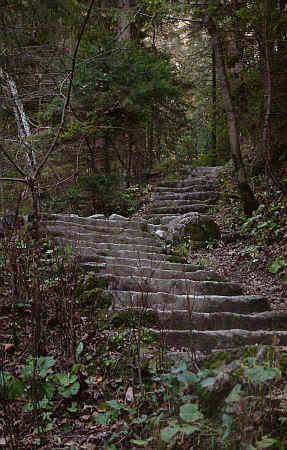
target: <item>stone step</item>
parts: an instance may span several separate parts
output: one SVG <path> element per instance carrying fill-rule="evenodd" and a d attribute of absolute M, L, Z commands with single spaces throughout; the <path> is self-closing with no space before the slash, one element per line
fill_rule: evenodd
<path fill-rule="evenodd" d="M 175 294 L 163 292 L 146 292 L 110 290 L 114 298 L 115 308 L 122 308 L 132 306 L 153 307 L 162 310 L 182 310 L 187 309 L 196 312 L 231 312 L 242 314 L 249 314 L 255 312 L 262 312 L 270 310 L 270 306 L 266 298 L 259 296 L 239 296 L 197 295 Z"/>
<path fill-rule="evenodd" d="M 104 218 L 80 217 L 76 215 L 50 214 L 45 214 L 41 220 L 43 225 L 49 227 L 53 222 L 59 224 L 66 224 L 67 227 L 69 223 L 75 223 L 79 225 L 89 225 L 95 227 L 95 231 L 100 230 L 114 229 L 123 228 L 126 230 L 132 229 L 133 230 L 147 231 L 147 221 L 141 218 L 137 218 L 129 219 L 121 216 L 113 215 L 108 218 Z M 118 218 L 110 218 L 114 216 Z"/>
<path fill-rule="evenodd" d="M 144 217 L 151 223 L 159 225 L 168 225 L 170 221 L 171 221 L 179 216 L 181 214 L 145 214 Z M 168 228 L 167 226 L 166 229 Z"/>
<path fill-rule="evenodd" d="M 221 166 L 201 166 L 196 168 L 192 168 L 190 165 L 187 170 L 194 176 L 206 176 L 210 178 L 216 178 L 216 177 L 221 169 L 222 170 L 223 167 Z"/>
<path fill-rule="evenodd" d="M 176 200 L 171 200 L 173 201 L 167 200 L 163 200 L 159 198 L 160 199 L 152 201 L 151 205 L 149 210 L 151 211 L 155 208 L 167 208 L 174 207 L 178 208 L 193 205 L 191 206 L 203 205 L 207 206 L 209 208 L 213 206 L 214 206 L 214 202 L 206 200 L 190 200 L 186 199 L 180 200 L 182 199 Z"/>
<path fill-rule="evenodd" d="M 287 345 L 287 331 L 280 331 L 276 330 L 272 331 L 267 331 L 263 330 L 257 331 L 251 331 L 240 329 L 232 329 L 230 330 L 204 331 L 195 330 L 191 331 L 185 330 L 151 330 L 163 340 L 163 342 L 174 347 L 181 347 L 189 348 L 192 350 L 208 353 L 213 349 L 220 348 L 227 348 L 242 347 L 248 345 L 270 345 L 274 344 L 283 345 Z"/>
<path fill-rule="evenodd" d="M 149 225 L 147 221 L 143 222 L 145 231 L 135 227 L 129 228 L 130 222 L 125 222 L 125 226 L 118 226 L 111 222 L 107 220 L 101 225 L 98 225 L 94 223 L 91 224 L 90 222 L 82 224 L 81 223 L 71 222 L 58 221 L 54 222 L 44 222 L 48 227 L 50 232 L 59 230 L 72 231 L 83 233 L 93 233 L 98 234 L 103 236 L 112 235 L 117 236 L 126 235 L 130 237 L 146 237 L 150 238 Z"/>
<path fill-rule="evenodd" d="M 194 187 L 198 185 L 202 185 L 211 184 L 212 182 L 209 176 L 200 176 L 196 177 L 191 175 L 182 179 L 176 180 L 164 181 L 158 182 L 157 187 L 179 188 L 190 186 Z"/>
<path fill-rule="evenodd" d="M 270 330 L 274 329 L 283 331 L 287 331 L 287 313 L 271 311 L 252 314 L 241 314 L 230 312 L 220 312 L 208 313 L 190 312 L 182 310 L 175 310 L 171 311 L 157 311 L 157 318 L 162 329 L 189 330 L 210 330 L 208 331 L 235 329 L 242 329 L 251 331 L 262 330 Z"/>
<path fill-rule="evenodd" d="M 220 276 L 214 271 L 210 271 L 198 270 L 190 272 L 185 272 L 179 271 L 158 269 L 157 267 L 152 268 L 140 267 L 116 264 L 116 260 L 114 264 L 106 264 L 104 263 L 100 265 L 97 271 L 99 273 L 108 273 L 113 275 L 138 277 L 142 277 L 150 279 L 182 279 L 198 281 L 205 281 L 207 280 L 220 281 Z"/>
<path fill-rule="evenodd" d="M 130 266 L 136 269 L 140 269 L 144 268 L 152 271 L 155 269 L 167 271 L 179 271 L 184 274 L 186 273 L 195 271 L 201 268 L 197 265 L 185 264 L 169 262 L 164 260 L 140 259 L 136 259 L 124 257 L 119 257 L 115 258 L 112 256 L 95 255 L 94 253 L 89 257 L 88 255 L 82 256 L 81 261 L 88 263 L 89 261 L 91 267 L 96 269 L 98 264 L 101 264 L 105 263 L 109 265 L 117 264 L 123 266 Z"/>
<path fill-rule="evenodd" d="M 204 213 L 208 212 L 214 205 L 210 205 L 199 203 L 201 204 L 187 204 L 176 206 L 178 205 L 171 206 L 155 207 L 151 207 L 149 210 L 151 214 L 183 214 L 190 212 L 195 212 Z"/>
<path fill-rule="evenodd" d="M 121 249 L 116 246 L 115 245 L 113 249 L 109 248 L 108 250 L 104 243 L 101 247 L 93 245 L 94 246 L 83 246 L 79 243 L 69 240 L 60 239 L 60 242 L 62 245 L 69 244 L 75 252 L 75 254 L 79 256 L 80 260 L 85 260 L 89 259 L 96 258 L 100 255 L 107 257 L 120 258 L 129 258 L 138 260 L 140 265 L 140 261 L 145 260 L 149 260 L 151 264 L 155 264 L 159 261 L 165 261 L 168 259 L 168 255 L 151 251 L 152 252 L 148 252 L 137 250 L 128 250 L 127 248 Z"/>
<path fill-rule="evenodd" d="M 217 281 L 193 281 L 185 279 L 160 279 L 152 278 L 154 279 L 134 276 L 118 276 L 111 274 L 100 275 L 99 276 L 107 279 L 112 290 L 148 292 L 163 292 L 183 295 L 181 294 L 196 295 L 227 295 L 229 296 L 242 294 L 242 288 L 238 283 L 234 283 Z"/>
<path fill-rule="evenodd" d="M 99 242 L 94 242 L 90 240 L 86 239 L 87 240 L 80 239 L 76 241 L 72 239 L 61 237 L 57 237 L 57 240 L 63 241 L 63 243 L 71 245 L 71 247 L 76 249 L 78 247 L 82 248 L 86 247 L 93 248 L 100 254 L 107 254 L 107 252 L 113 252 L 113 255 L 120 251 L 129 253 L 132 252 L 135 254 L 142 254 L 147 253 L 151 254 L 158 253 L 156 254 L 165 253 L 164 249 L 160 246 L 154 245 L 144 245 L 133 243 L 123 243 Z"/>
<path fill-rule="evenodd" d="M 156 186 L 153 188 L 153 192 L 160 193 L 175 193 L 196 192 L 209 191 L 213 189 L 214 186 L 213 183 L 191 183 L 190 181 L 186 181 L 183 185 L 182 183 L 178 184 L 178 186 L 176 182 L 169 182 L 173 184 L 174 185 L 160 185 Z"/>
<path fill-rule="evenodd" d="M 135 245 L 147 245 L 152 246 L 155 248 L 162 248 L 162 243 L 154 237 L 153 238 L 147 235 L 137 234 L 132 235 L 128 232 L 113 233 L 111 234 L 99 232 L 83 230 L 82 232 L 74 230 L 70 228 L 56 225 L 56 226 L 49 226 L 49 232 L 54 235 L 59 237 L 63 236 L 67 239 L 73 240 L 77 242 L 102 243 L 126 244 Z"/>
<path fill-rule="evenodd" d="M 172 192 L 168 193 L 161 193 L 157 192 L 153 193 L 152 197 L 153 203 L 161 201 L 172 201 L 172 202 L 181 200 L 182 201 L 186 200 L 199 201 L 216 201 L 218 198 L 218 193 L 215 191 L 206 191 L 204 192 L 186 192 L 182 193 L 180 192 L 176 193 Z"/>

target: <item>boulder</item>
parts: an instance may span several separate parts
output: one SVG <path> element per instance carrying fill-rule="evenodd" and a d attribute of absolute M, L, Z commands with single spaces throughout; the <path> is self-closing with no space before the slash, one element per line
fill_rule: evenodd
<path fill-rule="evenodd" d="M 218 226 L 209 216 L 201 214 L 194 212 L 185 214 L 174 219 L 170 222 L 168 226 L 168 230 L 165 237 L 167 241 L 172 242 L 176 242 L 180 241 L 185 237 L 190 237 L 192 241 L 201 242 L 219 239 L 220 235 L 220 231 Z"/>

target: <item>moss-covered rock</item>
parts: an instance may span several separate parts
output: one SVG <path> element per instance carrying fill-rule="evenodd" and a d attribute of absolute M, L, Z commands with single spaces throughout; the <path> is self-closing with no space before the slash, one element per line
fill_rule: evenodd
<path fill-rule="evenodd" d="M 213 241 L 219 239 L 220 235 L 220 231 L 218 226 L 209 216 L 197 213 L 193 212 L 195 213 L 190 213 L 180 216 L 169 223 L 169 227 L 166 238 L 170 242 L 180 242 L 183 238 L 188 237 L 194 242 L 203 242 L 212 240 Z"/>

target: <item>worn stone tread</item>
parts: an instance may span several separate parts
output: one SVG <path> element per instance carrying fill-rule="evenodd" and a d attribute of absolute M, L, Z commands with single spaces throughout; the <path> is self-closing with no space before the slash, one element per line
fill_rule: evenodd
<path fill-rule="evenodd" d="M 287 312 L 277 312 L 273 311 L 249 314 L 241 314 L 230 312 L 201 313 L 197 312 L 183 310 L 163 311 L 157 310 L 157 315 L 160 325 L 165 329 L 178 329 L 211 330 L 221 330 L 236 329 L 240 328 L 251 331 L 262 330 L 276 330 L 287 331 Z"/>
<path fill-rule="evenodd" d="M 237 283 L 214 281 L 192 281 L 184 279 L 151 279 L 143 277 L 131 276 L 118 276 L 111 274 L 99 275 L 99 276 L 105 277 L 108 279 L 112 289 L 126 290 L 152 292 L 166 292 L 174 294 L 180 294 L 184 293 L 191 295 L 242 295 L 242 287 Z"/>
<path fill-rule="evenodd" d="M 270 306 L 266 298 L 261 296 L 228 296 L 206 295 L 202 296 L 194 295 L 189 296 L 187 295 L 173 294 L 165 292 L 147 292 L 129 291 L 109 290 L 114 298 L 115 307 L 129 307 L 129 305 L 136 306 L 155 307 L 155 309 L 168 310 L 190 309 L 195 312 L 230 312 L 231 309 L 234 313 L 245 314 L 250 314 L 254 312 L 262 312 L 270 310 Z"/>
<path fill-rule="evenodd" d="M 159 335 L 163 339 L 165 343 L 174 347 L 189 348 L 195 350 L 199 350 L 207 353 L 216 348 L 222 348 L 239 347 L 249 345 L 271 345 L 275 343 L 279 345 L 287 345 L 287 331 L 280 331 L 276 330 L 272 331 L 268 331 L 262 330 L 252 331 L 241 329 L 236 329 L 211 331 L 209 330 L 204 331 L 194 330 L 190 331 L 186 330 L 163 330 L 151 329 L 154 333 Z"/>
<path fill-rule="evenodd" d="M 200 281 L 209 280 L 219 281 L 219 275 L 214 271 L 198 270 L 186 272 L 170 270 L 159 269 L 156 267 L 139 267 L 126 265 L 114 264 L 104 264 L 99 267 L 99 272 L 102 273 L 108 272 L 110 274 L 124 276 L 137 276 L 146 278 L 151 279 L 179 279 Z"/>

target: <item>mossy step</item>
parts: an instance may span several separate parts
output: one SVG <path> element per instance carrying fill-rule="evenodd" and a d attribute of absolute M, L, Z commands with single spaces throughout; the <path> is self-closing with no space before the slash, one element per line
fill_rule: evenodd
<path fill-rule="evenodd" d="M 282 331 L 278 330 L 268 331 L 263 330 L 259 331 L 251 331 L 240 329 L 209 331 L 204 331 L 194 330 L 190 331 L 186 330 L 159 330 L 153 329 L 152 331 L 156 334 L 168 345 L 178 348 L 189 348 L 193 351 L 200 351 L 208 353 L 217 348 L 231 348 L 240 347 L 248 345 L 270 345 L 274 344 L 283 345 L 287 345 L 287 331 Z"/>
<path fill-rule="evenodd" d="M 110 274 L 106 274 L 104 275 L 99 275 L 107 278 L 109 282 L 109 286 L 113 290 L 147 292 L 164 292 L 181 295 L 185 294 L 194 295 L 242 295 L 242 288 L 238 283 L 234 283 L 215 281 L 192 281 L 184 279 L 161 279 L 132 276 L 118 276 Z"/>
<path fill-rule="evenodd" d="M 264 312 L 270 310 L 270 306 L 265 297 L 259 296 L 238 296 L 198 295 L 175 294 L 164 292 L 147 292 L 110 290 L 114 298 L 115 307 L 123 307 L 136 306 L 153 307 L 162 310 L 184 310 L 189 309 L 195 312 L 230 312 L 242 314 L 249 314 L 257 312 Z"/>

